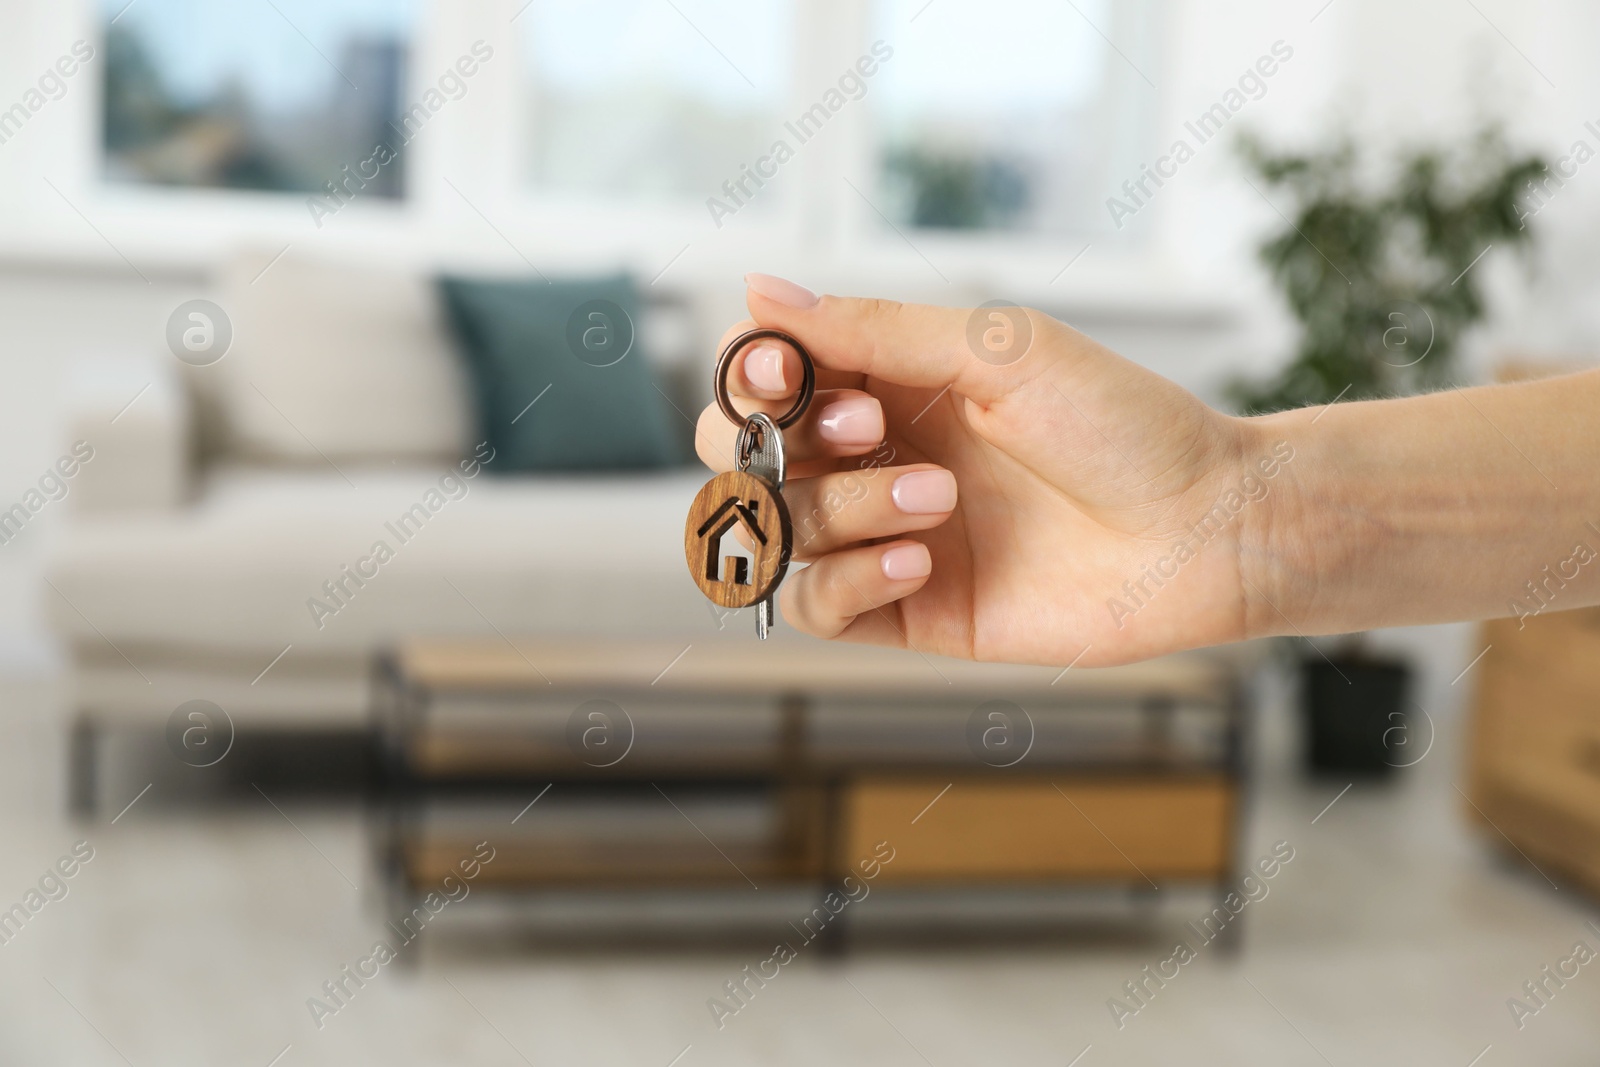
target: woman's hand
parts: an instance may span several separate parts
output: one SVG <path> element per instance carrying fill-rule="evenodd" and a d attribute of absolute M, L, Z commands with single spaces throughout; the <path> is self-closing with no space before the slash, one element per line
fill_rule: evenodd
<path fill-rule="evenodd" d="M 795 527 L 795 559 L 811 565 L 790 573 L 779 594 L 783 617 L 803 633 L 976 659 L 1057 664 L 1107 665 L 1248 636 L 1248 578 L 1242 565 L 1258 503 L 1293 452 L 1257 443 L 1248 421 L 1223 416 L 1180 388 L 1038 312 L 1014 308 L 964 310 L 815 295 L 782 279 L 751 274 L 747 301 L 754 320 L 732 328 L 723 342 L 759 324 L 797 337 L 817 363 L 817 394 L 806 416 L 785 434 L 791 464 L 785 494 Z M 729 389 L 741 411 L 781 412 L 802 381 L 798 356 L 786 345 L 764 341 L 741 352 L 729 374 Z M 696 433 L 699 456 L 715 470 L 731 469 L 736 427 L 713 405 L 701 415 Z"/>

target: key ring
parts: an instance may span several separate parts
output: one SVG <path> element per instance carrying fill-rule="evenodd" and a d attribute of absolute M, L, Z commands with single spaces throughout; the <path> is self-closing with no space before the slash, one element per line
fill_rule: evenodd
<path fill-rule="evenodd" d="M 795 423 L 809 406 L 815 391 L 815 364 L 806 349 L 792 336 L 776 329 L 758 328 L 740 335 L 731 341 L 720 354 L 714 376 L 714 395 L 719 408 L 736 426 L 744 427 L 748 421 L 734 407 L 727 391 L 727 380 L 733 357 L 753 341 L 770 338 L 784 341 L 793 347 L 799 356 L 803 367 L 803 380 L 800 392 L 791 406 L 782 416 L 773 420 L 778 428 L 786 429 Z"/>

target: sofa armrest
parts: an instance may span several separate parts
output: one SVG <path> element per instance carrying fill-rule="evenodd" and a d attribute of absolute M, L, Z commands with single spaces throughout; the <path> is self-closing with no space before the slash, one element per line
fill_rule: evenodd
<path fill-rule="evenodd" d="M 70 450 L 83 441 L 92 451 L 92 459 L 82 464 L 72 484 L 68 505 L 79 514 L 173 508 L 188 497 L 191 478 L 191 436 L 193 400 L 172 359 L 94 359 L 76 365 L 70 377 L 65 447 Z"/>

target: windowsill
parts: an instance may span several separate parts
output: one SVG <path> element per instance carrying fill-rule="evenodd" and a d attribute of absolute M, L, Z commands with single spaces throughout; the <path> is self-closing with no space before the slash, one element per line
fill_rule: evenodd
<path fill-rule="evenodd" d="M 700 218 L 647 221 L 622 216 L 599 232 L 593 219 L 551 218 L 506 210 L 493 229 L 473 215 L 423 220 L 413 208 L 399 205 L 357 205 L 321 231 L 311 226 L 300 203 L 209 196 L 185 206 L 182 197 L 113 196 L 93 204 L 97 230 L 70 218 L 49 226 L 12 226 L 0 234 L 0 273 L 203 287 L 235 247 L 280 251 L 418 268 L 527 273 L 529 260 L 545 273 L 587 273 L 624 267 L 643 283 L 703 292 L 734 288 L 749 269 L 785 273 L 820 291 L 879 295 L 908 300 L 967 306 L 997 297 L 1035 307 L 1070 322 L 1220 330 L 1240 320 L 1244 309 L 1236 290 L 1197 276 L 1147 251 L 1126 251 L 1081 239 L 1011 241 L 913 231 L 914 247 L 891 232 L 873 235 L 872 243 L 841 251 L 805 247 L 804 238 L 775 227 L 746 226 L 737 231 L 712 232 Z"/>

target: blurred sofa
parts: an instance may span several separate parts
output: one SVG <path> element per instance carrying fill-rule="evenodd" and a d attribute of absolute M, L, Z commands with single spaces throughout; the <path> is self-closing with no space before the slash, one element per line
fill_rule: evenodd
<path fill-rule="evenodd" d="M 215 701 L 238 726 L 352 726 L 366 714 L 373 652 L 399 637 L 423 635 L 597 635 L 694 633 L 716 626 L 680 562 L 682 514 L 705 475 L 686 467 L 651 473 L 570 476 L 502 474 L 474 434 L 464 371 L 445 329 L 434 284 L 425 272 L 286 256 L 240 256 L 223 271 L 215 295 L 234 331 L 227 355 L 209 366 L 189 366 L 165 352 L 101 366 L 79 376 L 67 442 L 88 441 L 95 457 L 75 473 L 46 565 L 48 618 L 70 655 L 77 763 L 90 758 L 96 731 L 110 724 L 160 725 L 188 699 Z M 652 293 L 637 327 L 644 351 L 658 366 L 662 402 L 692 416 L 702 402 L 690 380 L 706 377 L 695 312 L 687 297 Z M 670 415 L 692 451 L 688 418 Z"/>

